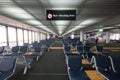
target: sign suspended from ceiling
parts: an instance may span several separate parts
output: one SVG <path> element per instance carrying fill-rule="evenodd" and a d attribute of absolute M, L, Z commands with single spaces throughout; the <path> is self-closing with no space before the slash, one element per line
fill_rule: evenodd
<path fill-rule="evenodd" d="M 76 10 L 46 10 L 46 16 L 47 20 L 76 20 Z"/>

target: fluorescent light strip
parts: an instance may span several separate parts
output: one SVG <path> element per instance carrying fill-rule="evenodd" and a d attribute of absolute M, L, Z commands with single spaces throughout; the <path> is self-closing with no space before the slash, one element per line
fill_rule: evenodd
<path fill-rule="evenodd" d="M 58 32 L 60 36 L 63 32 L 64 31 L 58 31 Z"/>
<path fill-rule="evenodd" d="M 65 26 L 56 26 L 59 32 L 59 30 L 63 30 L 67 27 Z"/>
<path fill-rule="evenodd" d="M 73 5 L 76 6 L 80 4 L 83 0 L 48 0 L 52 6 L 53 4 L 54 8 L 55 6 L 58 7 L 62 7 L 66 8 L 67 7 L 71 7 L 69 6 L 73 7 Z"/>
<path fill-rule="evenodd" d="M 95 19 L 88 19 L 80 23 L 79 25 L 90 25 L 95 23 L 101 20 L 97 18 L 93 18 Z"/>
<path fill-rule="evenodd" d="M 56 25 L 59 26 L 65 26 L 69 24 L 71 22 L 69 21 L 59 20 L 61 21 L 55 21 Z"/>
<path fill-rule="evenodd" d="M 67 34 L 76 30 L 82 28 L 86 26 L 76 26 L 76 27 L 72 29 L 65 33 L 66 34 Z"/>
<path fill-rule="evenodd" d="M 14 7 L 4 7 L 3 6 L 2 11 L 15 14 L 16 13 L 26 13 L 26 11 L 16 6 L 12 6 Z"/>
<path fill-rule="evenodd" d="M 44 25 L 42 23 L 36 20 L 27 20 L 29 21 L 25 21 L 28 23 L 34 25 Z"/>
<path fill-rule="evenodd" d="M 14 7 L 5 7 L 1 8 L 1 11 L 14 17 L 16 17 L 22 19 L 34 19 L 34 17 L 29 14 L 24 10 L 16 6 L 12 6 Z"/>

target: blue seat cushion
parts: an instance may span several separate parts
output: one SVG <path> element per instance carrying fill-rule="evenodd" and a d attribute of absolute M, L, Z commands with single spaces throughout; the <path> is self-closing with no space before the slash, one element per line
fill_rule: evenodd
<path fill-rule="evenodd" d="M 12 76 L 13 71 L 11 69 L 10 71 L 4 72 L 0 72 L 0 80 L 4 80 L 10 77 L 11 74 Z"/>
<path fill-rule="evenodd" d="M 119 75 L 115 73 L 111 70 L 106 70 L 98 69 L 99 72 L 103 75 L 109 80 L 120 80 L 120 75 Z"/>
<path fill-rule="evenodd" d="M 0 64 L 0 71 L 3 72 L 12 70 L 14 67 L 14 63 L 16 62 L 11 59 L 9 59 L 5 58 L 3 62 L 1 59 Z"/>
<path fill-rule="evenodd" d="M 29 58 L 26 58 L 26 62 L 29 63 L 31 63 L 33 59 Z"/>

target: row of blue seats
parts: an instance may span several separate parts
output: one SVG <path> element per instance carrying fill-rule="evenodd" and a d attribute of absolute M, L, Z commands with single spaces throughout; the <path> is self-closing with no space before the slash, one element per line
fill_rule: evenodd
<path fill-rule="evenodd" d="M 92 59 L 92 63 L 93 63 L 95 67 L 97 72 L 106 79 L 109 80 L 120 80 L 120 56 L 111 56 L 97 55 L 98 56 L 93 56 Z"/>
<path fill-rule="evenodd" d="M 95 63 L 94 64 L 94 65 L 98 73 L 102 74 L 100 75 L 103 76 L 105 79 L 110 80 L 120 80 L 120 66 L 119 68 L 120 64 L 120 56 L 115 57 L 111 56 L 113 57 L 109 56 L 108 58 L 108 56 L 99 54 L 100 55 L 94 55 L 91 60 L 91 64 Z M 74 72 L 71 73 L 70 69 L 69 71 L 68 69 L 69 76 L 71 80 L 87 80 L 85 79 L 75 79 L 78 78 L 78 77 L 74 75 L 76 73 L 72 74 Z M 69 65 L 71 61 L 69 63 L 69 59 L 72 57 L 76 58 L 78 57 L 74 57 L 76 55 L 71 54 L 72 55 L 68 54 L 65 53 L 66 58 L 66 62 L 69 68 L 70 65 Z M 81 63 L 79 59 L 77 64 L 77 61 L 71 64 L 71 65 L 76 66 L 74 65 L 79 65 Z M 76 56 L 80 57 L 81 56 L 77 55 Z M 81 76 L 79 74 L 81 73 L 75 75 L 77 75 Z M 83 72 L 82 74 L 84 74 Z"/>
<path fill-rule="evenodd" d="M 97 56 L 94 54 L 92 54 L 91 57 L 86 58 L 88 62 L 92 65 L 93 63 L 93 61 L 95 65 L 94 65 L 98 73 L 100 73 L 105 79 L 110 80 L 120 80 L 119 75 L 120 77 L 120 73 L 118 67 L 116 72 L 115 68 L 114 70 L 115 67 L 120 66 L 120 56 L 119 58 L 111 57 L 110 56 L 111 62 L 111 64 L 107 59 L 107 62 L 104 58 L 98 57 L 100 58 L 99 59 L 97 58 L 98 56 Z M 69 66 L 69 62 L 68 59 L 69 61 L 69 56 L 73 57 L 74 55 L 72 54 L 70 50 L 70 46 L 68 45 L 64 45 L 64 53 L 67 60 L 66 61 L 68 66 Z M 78 45 L 76 48 L 76 49 L 80 55 L 81 53 L 83 54 L 85 53 L 85 49 L 88 53 L 90 53 L 91 55 L 90 48 L 87 44 L 87 47 L 85 47 L 86 45 L 84 46 L 82 45 Z M 107 57 L 106 55 L 109 53 L 103 50 L 103 46 L 96 46 L 91 49 L 94 50 L 100 53 L 99 56 L 105 57 Z M 86 80 L 85 77 L 87 76 L 83 76 L 84 78 L 85 79 L 80 78 L 82 79 L 76 79 L 79 77 L 77 76 L 76 76 L 69 71 L 68 71 L 70 79 L 72 80 Z M 75 65 L 73 66 L 78 65 L 81 63 L 77 62 L 79 63 L 77 63 L 75 62 L 70 65 Z M 107 65 L 108 63 L 111 65 L 109 68 L 108 64 L 106 67 L 106 63 Z M 75 74 L 80 76 L 79 74 L 81 73 L 78 74 Z M 111 71 L 108 70 L 111 69 Z M 82 74 L 86 74 L 84 73 L 82 73 Z M 119 66 L 118 64 L 119 62 Z M 116 59 L 113 59 L 114 58 Z M 74 64 L 75 63 L 77 64 Z M 116 65 L 118 66 L 115 66 Z"/>
<path fill-rule="evenodd" d="M 85 46 L 81 45 L 77 46 L 75 49 L 78 53 L 78 54 L 84 58 L 92 58 L 90 57 L 94 54 L 90 51 L 90 46 L 86 45 Z M 64 51 L 64 53 L 67 54 L 71 54 L 71 47 L 69 45 L 65 45 L 64 47 L 63 45 Z"/>
<path fill-rule="evenodd" d="M 70 45 L 74 48 L 78 45 L 85 45 L 80 41 L 76 42 L 68 43 L 70 42 L 64 42 L 63 45 Z M 87 43 L 87 45 L 88 45 L 88 44 Z"/>
<path fill-rule="evenodd" d="M 17 74 L 16 72 L 19 72 L 19 71 L 15 71 L 18 69 L 18 67 L 20 71 L 22 70 L 23 70 L 23 74 L 26 74 L 27 70 L 28 69 L 32 67 L 30 66 L 31 62 L 35 59 L 37 60 L 41 57 L 39 56 L 42 56 L 42 51 L 41 47 L 34 47 L 34 49 L 31 53 L 33 54 L 29 55 L 30 54 L 27 55 L 24 53 L 28 52 L 28 47 L 26 46 L 15 46 L 13 47 L 12 48 L 10 54 L 1 54 L 0 61 L 0 80 L 4 80 L 8 78 L 14 74 L 14 72 Z M 4 51 L 4 47 L 0 47 L 0 53 L 3 53 Z M 15 62 L 14 64 L 12 63 Z M 9 72 L 10 70 L 10 74 Z"/>
<path fill-rule="evenodd" d="M 35 46 L 45 46 L 45 47 L 49 52 L 49 49 L 53 44 L 56 40 L 55 38 L 51 38 L 47 40 L 45 40 L 47 41 L 43 40 L 39 42 L 36 42 L 32 43 L 33 48 Z"/>
<path fill-rule="evenodd" d="M 82 65 L 82 58 L 79 54 L 77 55 L 78 54 L 73 54 L 70 50 L 70 46 L 68 45 L 64 45 L 63 48 L 66 61 L 67 69 L 69 77 L 70 80 L 90 80 L 86 73 L 84 71 Z"/>
<path fill-rule="evenodd" d="M 32 67 L 30 65 L 31 63 L 34 59 L 37 60 L 39 59 L 43 52 L 42 45 L 46 45 L 50 43 L 50 45 L 54 43 L 55 41 L 55 39 L 50 39 L 46 41 L 43 40 L 40 42 L 39 43 L 36 41 L 31 45 L 27 43 L 23 43 L 25 44 L 22 46 L 13 46 L 10 50 L 9 48 L 11 47 L 5 46 L 0 47 L 0 54 L 1 52 L 0 61 L 0 80 L 5 80 L 12 76 L 14 74 L 20 73 L 18 72 L 20 71 L 23 70 L 23 74 L 26 74 L 27 70 L 28 69 Z M 26 54 L 26 52 L 30 53 L 29 52 L 33 54 Z M 48 47 L 47 45 L 46 47 Z M 20 70 L 18 71 L 16 70 Z"/>

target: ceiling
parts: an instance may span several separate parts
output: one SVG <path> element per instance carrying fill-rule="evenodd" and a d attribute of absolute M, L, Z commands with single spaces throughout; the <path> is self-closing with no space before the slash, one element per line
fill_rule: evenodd
<path fill-rule="evenodd" d="M 65 35 L 74 31 L 77 33 L 81 30 L 82 30 L 85 32 L 97 30 L 102 29 L 120 28 L 120 0 L 0 0 L 0 14 L 11 18 L 19 21 L 36 27 L 47 31 L 58 35 Z M 47 9 L 60 10 L 65 10 L 76 9 L 76 20 L 58 20 L 54 21 L 46 20 L 46 11 Z"/>

